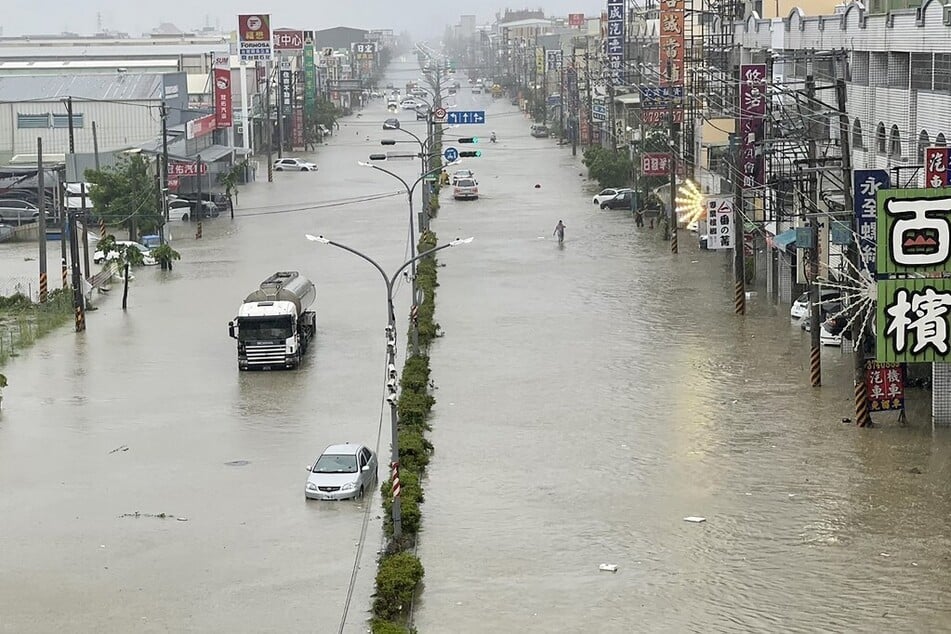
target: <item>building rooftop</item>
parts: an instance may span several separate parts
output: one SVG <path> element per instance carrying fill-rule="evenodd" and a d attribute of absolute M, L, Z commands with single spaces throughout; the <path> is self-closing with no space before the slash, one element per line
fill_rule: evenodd
<path fill-rule="evenodd" d="M 162 44 L 131 44 L 127 41 L 108 45 L 101 45 L 94 43 L 81 43 L 69 44 L 53 43 L 44 45 L 14 46 L 0 45 L 0 60 L 22 61 L 55 59 L 59 60 L 80 58 L 91 59 L 105 58 L 109 59 L 122 58 L 146 57 L 150 58 L 163 57 L 176 60 L 182 55 L 194 56 L 216 52 L 225 52 L 230 49 L 227 41 L 203 42 L 173 41 L 161 40 Z"/>
<path fill-rule="evenodd" d="M 122 74 L 72 75 L 28 75 L 0 77 L 0 101 L 12 102 L 41 101 L 69 97 L 96 100 L 130 100 L 134 101 L 161 100 L 163 93 L 163 75 L 155 73 L 145 74 L 121 73 Z"/>

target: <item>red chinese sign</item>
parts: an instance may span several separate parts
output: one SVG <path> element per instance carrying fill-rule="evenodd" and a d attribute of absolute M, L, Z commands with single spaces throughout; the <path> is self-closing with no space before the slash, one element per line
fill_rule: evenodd
<path fill-rule="evenodd" d="M 581 13 L 568 14 L 568 26 L 575 28 L 579 28 L 583 26 L 585 22 L 585 14 Z"/>
<path fill-rule="evenodd" d="M 272 57 L 270 19 L 270 14 L 242 14 L 238 16 L 239 54 L 243 61 L 269 61 Z"/>
<path fill-rule="evenodd" d="M 226 54 L 216 54 L 214 58 L 213 71 L 213 79 L 214 85 L 213 89 L 215 116 L 217 128 L 232 127 L 233 119 L 230 55 Z"/>
<path fill-rule="evenodd" d="M 951 168 L 949 165 L 949 159 L 951 156 L 947 147 L 929 147 L 925 149 L 925 187 L 930 188 L 939 188 L 948 187 Z"/>
<path fill-rule="evenodd" d="M 211 114 L 186 122 L 186 138 L 191 139 L 201 137 L 214 131 L 217 126 L 217 118 L 216 114 Z"/>
<path fill-rule="evenodd" d="M 198 164 L 195 162 L 190 162 L 170 161 L 168 167 L 168 173 L 169 177 L 190 176 L 194 176 L 198 174 Z M 208 164 L 202 161 L 200 174 L 203 175 L 207 174 L 208 168 Z"/>
<path fill-rule="evenodd" d="M 866 362 L 866 386 L 870 411 L 897 410 L 904 410 L 905 373 L 906 367 L 903 363 L 888 363 Z"/>
<path fill-rule="evenodd" d="M 740 159 L 739 164 L 742 189 L 761 187 L 765 184 L 765 158 L 762 152 L 762 145 L 767 106 L 766 64 L 745 64 L 740 67 L 739 102 Z"/>
<path fill-rule="evenodd" d="M 304 35 L 302 30 L 286 29 L 276 29 L 273 35 L 274 51 L 302 51 L 304 44 Z"/>
<path fill-rule="evenodd" d="M 651 125 L 669 122 L 668 109 L 645 109 L 641 111 L 641 120 L 644 124 Z M 683 118 L 684 112 L 682 108 L 677 108 L 673 110 L 674 120 L 675 123 L 683 123 Z"/>
<path fill-rule="evenodd" d="M 641 163 L 641 170 L 644 175 L 649 176 L 665 176 L 670 174 L 671 166 L 671 155 L 668 153 L 647 153 L 642 156 Z"/>
<path fill-rule="evenodd" d="M 659 64 L 660 78 L 660 86 L 681 85 L 684 81 L 684 54 L 685 42 L 684 27 L 685 23 L 684 0 L 660 0 Z"/>

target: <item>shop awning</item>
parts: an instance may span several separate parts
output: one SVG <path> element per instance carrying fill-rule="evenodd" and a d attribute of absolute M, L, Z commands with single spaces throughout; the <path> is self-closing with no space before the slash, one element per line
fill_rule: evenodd
<path fill-rule="evenodd" d="M 796 229 L 789 229 L 772 238 L 771 241 L 776 249 L 785 250 L 792 244 L 795 243 L 796 237 Z"/>

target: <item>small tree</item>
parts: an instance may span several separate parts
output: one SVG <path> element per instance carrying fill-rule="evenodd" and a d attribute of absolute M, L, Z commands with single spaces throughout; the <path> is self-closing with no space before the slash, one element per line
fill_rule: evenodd
<path fill-rule="evenodd" d="M 160 264 L 162 270 L 172 270 L 172 261 L 181 259 L 181 255 L 176 251 L 167 243 L 165 243 L 151 250 L 151 254 Z"/>
<path fill-rule="evenodd" d="M 219 176 L 219 182 L 225 189 L 225 193 L 228 198 L 231 209 L 231 217 L 234 217 L 233 210 L 237 203 L 238 197 L 238 191 L 237 186 L 243 172 L 248 166 L 248 162 L 247 159 L 233 166 L 228 172 L 224 173 Z"/>
<path fill-rule="evenodd" d="M 602 146 L 592 146 L 584 151 L 583 164 L 588 167 L 589 177 L 596 180 L 602 188 L 626 186 L 631 179 L 632 165 L 627 153 L 616 153 Z"/>
<path fill-rule="evenodd" d="M 122 309 L 126 311 L 127 307 L 129 276 L 130 266 L 140 266 L 144 264 L 144 257 L 141 251 L 135 245 L 121 245 L 117 243 L 113 235 L 108 235 L 99 241 L 98 246 L 103 255 L 104 262 L 115 260 L 123 272 L 124 285 L 123 290 Z M 113 258 L 109 257 L 113 253 L 117 255 Z"/>
<path fill-rule="evenodd" d="M 142 154 L 133 154 L 123 158 L 114 166 L 106 167 L 100 170 L 87 170 L 85 176 L 92 186 L 89 193 L 90 199 L 99 216 L 109 225 L 128 227 L 130 239 L 134 241 L 137 232 L 151 233 L 163 224 L 164 220 L 159 199 L 154 175 L 150 173 L 152 165 Z"/>

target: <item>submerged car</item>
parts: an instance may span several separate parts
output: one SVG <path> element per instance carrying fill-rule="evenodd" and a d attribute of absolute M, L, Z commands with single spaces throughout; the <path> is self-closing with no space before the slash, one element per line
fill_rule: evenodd
<path fill-rule="evenodd" d="M 608 188 L 604 189 L 593 197 L 593 203 L 600 206 L 603 203 L 614 198 L 616 195 L 625 191 L 632 191 L 628 188 Z"/>
<path fill-rule="evenodd" d="M 808 318 L 811 313 L 809 292 L 808 291 L 800 295 L 793 303 L 790 310 L 790 319 L 796 321 Z M 827 312 L 827 306 L 832 303 L 841 300 L 841 293 L 838 289 L 822 288 L 820 291 L 820 308 L 822 312 Z"/>
<path fill-rule="evenodd" d="M 276 160 L 273 165 L 273 169 L 276 171 L 318 171 L 318 166 L 314 163 L 297 158 L 282 158 Z"/>
<path fill-rule="evenodd" d="M 478 199 L 479 193 L 477 183 L 473 178 L 462 178 L 457 181 L 454 187 L 453 194 L 454 199 L 458 200 L 469 199 Z"/>
<path fill-rule="evenodd" d="M 451 180 L 451 183 L 454 187 L 460 179 L 474 179 L 474 171 L 467 169 L 462 170 L 458 170 L 453 173 Z"/>
<path fill-rule="evenodd" d="M 617 193 L 614 197 L 604 201 L 600 205 L 600 209 L 631 209 L 633 204 L 633 190 L 625 190 Z"/>
<path fill-rule="evenodd" d="M 358 444 L 347 443 L 332 445 L 326 448 L 313 465 L 307 467 L 308 475 L 305 487 L 305 499 L 338 500 L 360 498 L 373 487 L 377 477 L 377 458 L 374 452 L 364 445 Z"/>
<path fill-rule="evenodd" d="M 115 243 L 117 247 L 132 248 L 137 249 L 142 255 L 143 264 L 148 266 L 157 265 L 157 260 L 152 256 L 150 248 L 140 243 L 131 241 L 117 241 Z M 119 259 L 119 252 L 110 250 L 108 255 L 101 250 L 96 250 L 93 255 L 93 263 L 98 264 L 104 263 L 107 260 L 111 261 Z"/>

